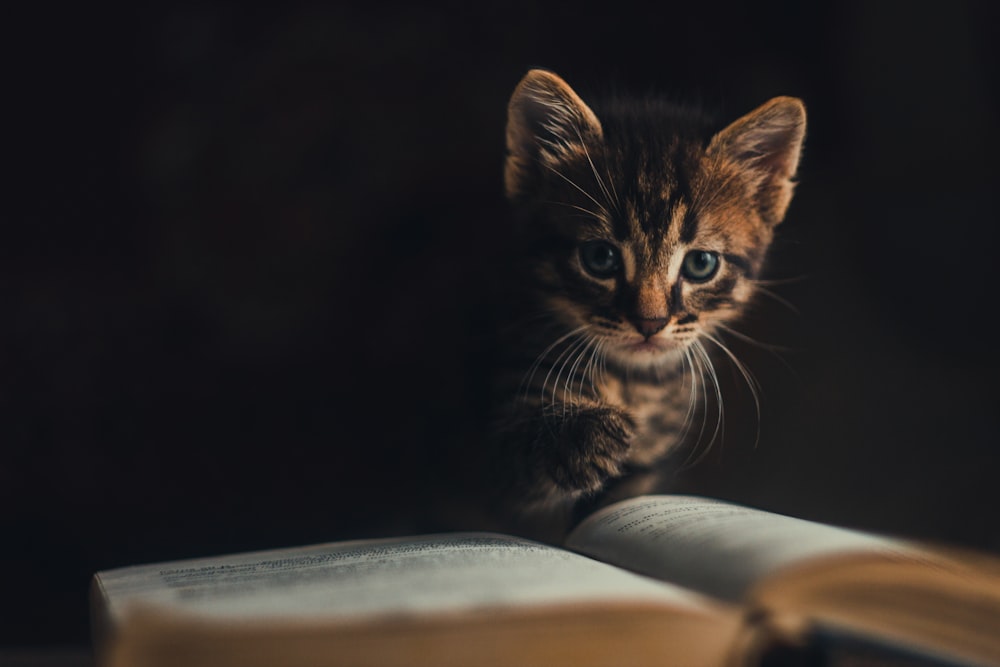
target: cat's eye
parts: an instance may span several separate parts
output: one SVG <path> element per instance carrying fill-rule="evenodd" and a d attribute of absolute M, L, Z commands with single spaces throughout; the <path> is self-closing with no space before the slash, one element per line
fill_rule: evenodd
<path fill-rule="evenodd" d="M 700 250 L 695 250 L 687 253 L 683 261 L 681 272 L 683 277 L 693 282 L 706 282 L 714 276 L 718 270 L 720 263 L 718 254 L 713 252 Z"/>
<path fill-rule="evenodd" d="M 581 263 L 588 273 L 599 278 L 609 278 L 618 272 L 621 267 L 621 256 L 617 248 L 611 244 L 603 241 L 592 241 L 584 244 L 580 247 L 580 255 Z"/>

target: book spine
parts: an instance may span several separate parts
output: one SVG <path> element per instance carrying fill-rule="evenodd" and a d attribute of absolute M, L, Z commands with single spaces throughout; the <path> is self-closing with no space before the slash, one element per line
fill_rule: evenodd
<path fill-rule="evenodd" d="M 815 625 L 809 629 L 804 637 L 792 640 L 777 639 L 762 652 L 760 659 L 760 667 L 985 667 L 996 666 L 999 662 L 979 660 L 941 653 L 920 647 L 898 643 L 882 638 L 828 625 Z"/>

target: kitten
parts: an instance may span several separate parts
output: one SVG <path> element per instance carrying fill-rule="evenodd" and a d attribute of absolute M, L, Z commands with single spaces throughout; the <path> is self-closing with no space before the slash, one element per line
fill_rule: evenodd
<path fill-rule="evenodd" d="M 779 96 L 718 131 L 698 114 L 657 100 L 617 100 L 591 109 L 559 76 L 536 68 L 519 82 L 509 103 L 506 139 L 505 191 L 514 210 L 516 243 L 504 281 L 507 308 L 496 360 L 498 370 L 492 396 L 493 427 L 481 461 L 492 478 L 496 510 L 526 517 L 563 517 L 575 505 L 608 495 L 644 492 L 649 488 L 642 473 L 650 470 L 682 442 L 706 387 L 691 391 L 706 375 L 709 362 L 705 341 L 714 343 L 719 329 L 738 316 L 751 297 L 776 225 L 781 222 L 790 203 L 805 127 L 805 109 L 798 99 Z M 625 485 L 623 481 L 642 478 L 643 484 Z"/>

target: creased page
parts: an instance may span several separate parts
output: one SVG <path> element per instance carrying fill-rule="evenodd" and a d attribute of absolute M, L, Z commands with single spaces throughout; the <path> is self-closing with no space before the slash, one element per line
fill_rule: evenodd
<path fill-rule="evenodd" d="M 516 538 L 489 534 L 458 534 L 400 539 L 350 542 L 132 567 L 98 573 L 98 580 L 113 621 L 135 602 L 221 618 L 362 618 L 388 614 L 410 614 L 535 604 L 568 604 L 601 601 L 644 601 L 698 609 L 706 604 L 699 595 L 563 550 Z"/>
<path fill-rule="evenodd" d="M 909 552 L 904 542 L 754 509 L 718 500 L 697 497 L 664 495 L 640 497 L 624 501 L 600 510 L 580 524 L 568 537 L 567 546 L 581 553 L 726 600 L 739 601 L 757 580 L 779 569 L 810 558 L 862 551 L 881 551 L 903 554 Z"/>

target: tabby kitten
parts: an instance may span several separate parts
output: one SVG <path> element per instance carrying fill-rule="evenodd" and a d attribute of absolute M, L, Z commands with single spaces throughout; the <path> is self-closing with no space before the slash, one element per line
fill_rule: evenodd
<path fill-rule="evenodd" d="M 639 493 L 648 487 L 621 483 L 651 469 L 682 441 L 697 409 L 696 397 L 705 394 L 710 361 L 703 341 L 716 342 L 717 331 L 738 316 L 751 297 L 775 228 L 788 209 L 805 129 L 805 109 L 798 99 L 779 96 L 717 132 L 701 115 L 657 100 L 616 100 L 592 110 L 560 77 L 546 70 L 531 70 L 516 87 L 509 104 L 506 140 L 505 190 L 514 209 L 519 252 L 513 254 L 508 293 L 508 320 L 498 358 L 500 371 L 494 391 L 495 421 L 487 456 L 503 490 L 504 506 L 523 515 L 553 515 L 606 493 Z"/>

